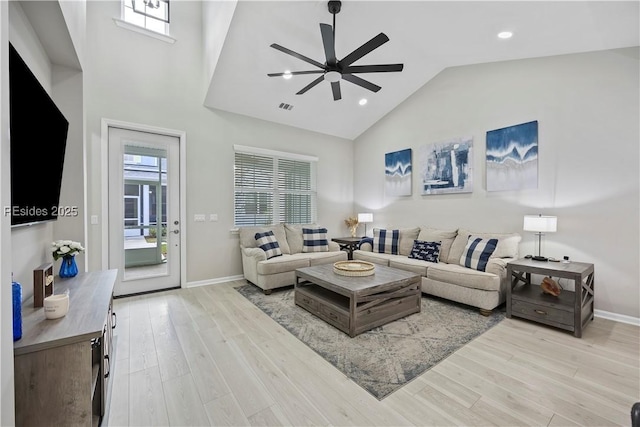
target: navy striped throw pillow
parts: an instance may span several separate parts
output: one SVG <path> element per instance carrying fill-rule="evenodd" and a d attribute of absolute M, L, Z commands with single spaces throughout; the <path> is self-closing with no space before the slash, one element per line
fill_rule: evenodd
<path fill-rule="evenodd" d="M 303 228 L 303 247 L 302 252 L 327 252 L 329 249 L 328 241 L 326 236 L 327 232 L 327 228 L 319 228 L 315 229 L 307 228 Z"/>
<path fill-rule="evenodd" d="M 374 235 L 373 252 L 382 253 L 392 254 L 397 255 L 399 252 L 399 230 L 374 229 Z"/>
<path fill-rule="evenodd" d="M 282 255 L 282 252 L 273 231 L 267 231 L 262 233 L 256 233 L 255 238 L 257 246 L 265 252 L 268 259 Z"/>
<path fill-rule="evenodd" d="M 475 269 L 479 271 L 486 271 L 486 266 L 498 243 L 498 239 L 484 239 L 477 237 L 470 236 L 464 251 L 460 260 L 460 264 L 468 268 Z"/>

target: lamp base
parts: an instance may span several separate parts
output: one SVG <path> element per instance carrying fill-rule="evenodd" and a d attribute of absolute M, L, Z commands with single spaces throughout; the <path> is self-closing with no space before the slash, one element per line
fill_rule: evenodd
<path fill-rule="evenodd" d="M 548 261 L 548 259 L 547 257 L 539 256 L 532 256 L 531 259 L 535 261 Z"/>

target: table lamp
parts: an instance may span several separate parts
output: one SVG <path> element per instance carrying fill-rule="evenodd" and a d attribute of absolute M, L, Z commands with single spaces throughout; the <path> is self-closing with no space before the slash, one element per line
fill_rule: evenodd
<path fill-rule="evenodd" d="M 367 225 L 365 224 L 373 222 L 373 214 L 371 213 L 358 213 L 358 222 L 360 223 L 364 223 L 365 225 L 365 233 L 364 235 L 366 238 L 367 234 Z"/>
<path fill-rule="evenodd" d="M 549 258 L 541 256 L 541 239 L 545 232 L 556 232 L 557 228 L 557 216 L 529 215 L 525 215 L 524 218 L 523 231 L 534 231 L 538 236 L 538 255 L 532 257 L 533 260 L 538 261 L 547 261 Z"/>

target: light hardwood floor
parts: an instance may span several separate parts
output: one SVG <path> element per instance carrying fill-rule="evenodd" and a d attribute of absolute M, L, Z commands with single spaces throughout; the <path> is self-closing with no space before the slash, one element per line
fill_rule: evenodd
<path fill-rule="evenodd" d="M 631 426 L 630 411 L 634 402 L 640 401 L 640 327 L 597 318 L 585 329 L 582 340 L 575 338 L 569 333 L 514 319 L 505 320 L 381 402 L 354 383 L 234 290 L 245 281 L 203 287 L 175 290 L 114 300 L 117 319 L 109 411 L 102 425 L 173 426 L 219 425 L 252 426 L 272 425 L 441 426 L 455 425 L 544 426 Z"/>

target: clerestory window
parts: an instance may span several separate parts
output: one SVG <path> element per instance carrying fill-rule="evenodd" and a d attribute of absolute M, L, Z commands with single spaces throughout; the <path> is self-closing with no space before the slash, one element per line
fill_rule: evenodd
<path fill-rule="evenodd" d="M 170 9 L 169 0 L 122 0 L 122 19 L 126 22 L 157 33 L 169 35 Z"/>

